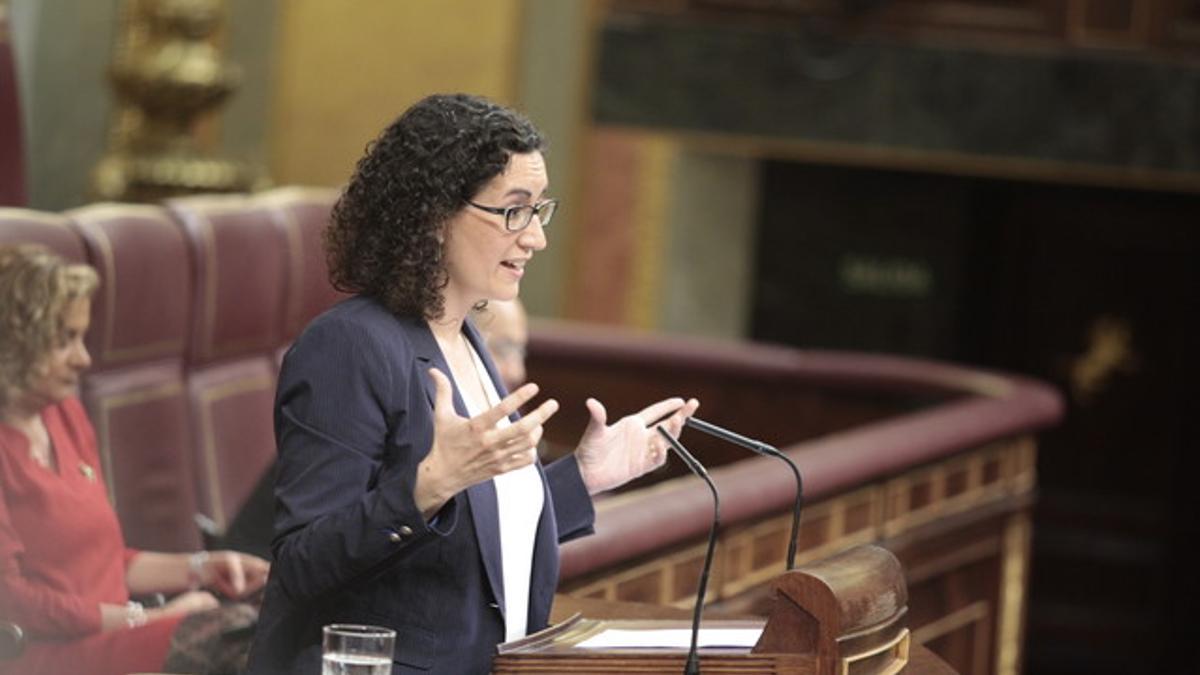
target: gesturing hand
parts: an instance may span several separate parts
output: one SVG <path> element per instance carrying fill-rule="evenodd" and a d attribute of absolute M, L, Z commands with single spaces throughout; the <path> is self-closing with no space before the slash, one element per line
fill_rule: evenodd
<path fill-rule="evenodd" d="M 518 421 L 504 428 L 497 428 L 497 423 L 517 410 L 536 395 L 538 387 L 532 383 L 522 386 L 494 407 L 472 418 L 461 417 L 454 409 L 451 383 L 443 373 L 436 369 L 429 369 L 436 388 L 434 411 L 434 437 L 431 449 L 419 466 L 415 494 L 416 506 L 428 517 L 455 494 L 472 485 L 532 463 L 536 457 L 535 448 L 543 433 L 543 423 L 558 410 L 558 403 L 551 398 Z"/>
<path fill-rule="evenodd" d="M 700 404 L 695 398 L 685 402 L 680 398 L 665 399 L 649 406 L 635 414 L 624 417 L 610 426 L 606 426 L 606 410 L 599 401 L 589 398 L 586 403 L 591 419 L 576 452 L 576 457 L 583 479 L 591 494 L 614 488 L 662 465 L 666 459 L 666 441 L 649 426 L 674 410 L 673 415 L 662 424 L 673 437 L 678 436 L 686 419 L 693 414 Z"/>

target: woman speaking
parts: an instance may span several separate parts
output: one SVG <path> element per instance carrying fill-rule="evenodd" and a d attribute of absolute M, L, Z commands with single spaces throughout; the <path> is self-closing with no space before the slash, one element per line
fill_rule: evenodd
<path fill-rule="evenodd" d="M 558 543 L 590 533 L 594 517 L 590 497 L 663 464 L 667 448 L 652 426 L 660 421 L 675 435 L 698 402 L 666 399 L 609 425 L 601 402 L 587 400 L 591 419 L 573 455 L 542 467 L 533 450 L 558 403 L 548 399 L 522 417 L 516 412 L 538 393 L 534 383 L 508 394 L 468 313 L 483 302 L 516 298 L 530 260 L 547 245 L 546 234 L 558 202 L 549 196 L 543 138 L 525 117 L 486 100 L 468 95 L 436 95 L 418 102 L 391 124 L 369 147 L 335 208 L 325 242 L 334 285 L 355 295 L 312 321 L 285 357 L 275 404 L 279 460 L 273 565 L 249 667 L 252 674 L 320 672 L 322 626 L 331 623 L 376 624 L 396 630 L 393 672 L 480 673 L 489 671 L 495 645 L 545 627 L 558 579 Z"/>

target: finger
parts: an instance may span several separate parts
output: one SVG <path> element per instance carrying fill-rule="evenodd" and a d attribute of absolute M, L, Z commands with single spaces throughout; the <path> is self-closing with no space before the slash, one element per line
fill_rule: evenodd
<path fill-rule="evenodd" d="M 527 415 L 523 416 L 514 426 L 521 427 L 522 425 L 537 426 L 543 424 L 559 410 L 559 403 L 554 399 L 548 399 Z"/>
<path fill-rule="evenodd" d="M 532 448 L 527 448 L 522 450 L 509 454 L 501 465 L 500 472 L 505 473 L 522 468 L 533 463 L 536 457 Z"/>
<path fill-rule="evenodd" d="M 235 588 L 235 582 L 236 573 L 234 567 L 234 555 L 227 552 L 219 552 L 213 554 L 208 563 L 211 573 L 211 586 L 223 595 L 229 597 L 235 597 L 237 592 Z"/>
<path fill-rule="evenodd" d="M 231 553 L 228 558 L 229 562 L 228 567 L 229 583 L 232 593 L 232 597 L 239 597 L 244 593 L 246 585 L 245 571 L 240 558 L 237 554 Z"/>
<path fill-rule="evenodd" d="M 641 419 L 644 425 L 648 427 L 652 425 L 668 415 L 685 406 L 683 399 L 675 397 L 657 402 L 648 406 L 637 413 L 636 416 Z"/>
<path fill-rule="evenodd" d="M 558 402 L 553 399 L 548 399 L 537 408 L 514 423 L 502 429 L 496 431 L 492 441 L 496 444 L 505 444 L 528 434 L 548 420 L 559 408 Z"/>
<path fill-rule="evenodd" d="M 435 385 L 435 397 L 434 410 L 435 416 L 441 414 L 456 414 L 453 402 L 453 387 L 448 377 L 437 368 L 430 368 L 428 372 Z"/>
<path fill-rule="evenodd" d="M 650 469 L 655 469 L 662 466 L 666 462 L 668 451 L 666 442 L 659 437 L 656 442 L 652 442 L 650 454 L 651 465 Z M 656 432 L 655 437 L 659 436 Z"/>
<path fill-rule="evenodd" d="M 602 428 L 606 425 L 607 417 L 607 413 L 603 404 L 599 401 L 593 398 L 588 398 L 584 403 L 590 414 L 590 418 L 588 428 L 585 432 L 590 431 L 595 427 Z"/>
<path fill-rule="evenodd" d="M 520 407 L 533 398 L 538 393 L 538 386 L 533 383 L 527 383 L 508 396 L 495 406 L 479 415 L 475 418 L 487 428 L 494 426 L 501 419 L 509 416 L 520 409 Z"/>
<path fill-rule="evenodd" d="M 207 610 L 219 607 L 220 602 L 215 595 L 206 592 L 200 601 L 198 610 Z"/>
<path fill-rule="evenodd" d="M 686 404 L 672 415 L 667 422 L 667 429 L 672 436 L 678 437 L 687 419 L 693 415 L 699 406 L 699 401 L 693 398 L 689 400 Z"/>
<path fill-rule="evenodd" d="M 269 564 L 262 560 L 257 558 L 251 558 L 249 564 L 245 566 L 247 571 L 247 585 L 246 592 L 249 593 L 255 592 L 264 586 L 269 572 Z"/>
<path fill-rule="evenodd" d="M 537 425 L 527 431 L 527 432 L 514 435 L 500 443 L 500 447 L 509 452 L 525 449 L 536 446 L 542 435 L 544 430 L 543 426 Z"/>

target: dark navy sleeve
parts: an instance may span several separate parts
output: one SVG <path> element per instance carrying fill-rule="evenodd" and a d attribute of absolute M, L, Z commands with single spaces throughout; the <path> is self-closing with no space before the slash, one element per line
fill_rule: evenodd
<path fill-rule="evenodd" d="M 560 544 L 576 538 L 592 534 L 595 516 L 593 504 L 573 453 L 546 466 L 545 473 L 548 485 L 552 496 Z"/>
<path fill-rule="evenodd" d="M 416 363 L 402 333 L 382 330 L 378 325 L 341 316 L 326 316 L 309 326 L 285 357 L 277 391 L 275 421 L 279 460 L 277 481 L 273 571 L 292 600 L 318 600 L 347 586 L 365 581 L 401 563 L 417 546 L 452 532 L 457 521 L 457 497 L 442 508 L 430 525 L 416 507 L 413 494 L 417 465 L 428 451 L 432 438 L 432 419 L 426 410 L 414 411 L 414 406 L 428 406 Z"/>

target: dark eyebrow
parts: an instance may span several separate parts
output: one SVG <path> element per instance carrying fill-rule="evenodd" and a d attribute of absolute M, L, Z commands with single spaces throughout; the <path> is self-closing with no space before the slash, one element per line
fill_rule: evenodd
<path fill-rule="evenodd" d="M 532 192 L 524 188 L 516 187 L 509 190 L 504 196 L 506 198 L 513 195 L 521 195 L 531 199 L 533 196 Z M 550 187 L 548 184 L 539 197 L 545 197 L 550 191 Z"/>

